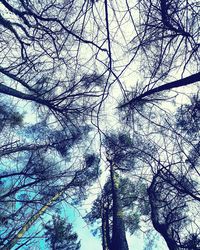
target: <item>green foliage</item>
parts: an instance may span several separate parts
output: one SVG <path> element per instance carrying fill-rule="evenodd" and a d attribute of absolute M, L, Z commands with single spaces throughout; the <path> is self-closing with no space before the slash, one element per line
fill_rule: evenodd
<path fill-rule="evenodd" d="M 91 88 L 95 87 L 96 86 L 98 87 L 103 88 L 105 84 L 105 77 L 103 75 L 99 75 L 99 74 L 95 72 L 92 74 L 84 75 L 81 80 L 81 81 L 83 84 L 84 88 L 88 89 Z"/>
<path fill-rule="evenodd" d="M 167 215 L 171 224 L 183 209 L 181 205 L 188 200 L 192 202 L 191 192 L 195 198 L 199 194 L 196 183 L 198 172 L 199 154 L 200 103 L 198 94 L 191 99 L 191 104 L 183 105 L 176 114 L 177 122 L 175 132 L 170 120 L 170 105 L 161 103 L 163 99 L 171 103 L 171 92 L 165 96 L 167 90 L 197 82 L 186 75 L 196 73 L 192 77 L 199 77 L 199 54 L 199 23 L 198 1 L 150 1 L 146 0 L 138 1 L 104 2 L 104 12 L 101 4 L 98 0 L 82 1 L 56 0 L 39 0 L 35 1 L 21 0 L 1 0 L 0 31 L 1 59 L 0 72 L 1 78 L 0 89 L 1 97 L 4 101 L 0 101 L 1 163 L 0 169 L 2 173 L 0 215 L 0 224 L 10 223 L 1 239 L 8 241 L 31 216 L 51 197 L 63 190 L 63 196 L 56 199 L 57 205 L 65 198 L 79 203 L 81 199 L 87 197 L 89 186 L 97 180 L 101 173 L 97 155 L 89 153 L 85 155 L 85 150 L 92 152 L 91 145 L 97 143 L 96 136 L 92 143 L 89 137 L 89 122 L 97 129 L 102 146 L 101 136 L 105 133 L 105 128 L 112 126 L 113 122 L 106 124 L 101 118 L 110 114 L 110 110 L 104 110 L 110 104 L 115 105 L 115 98 L 127 101 L 135 97 L 135 101 L 122 110 L 128 113 L 126 117 L 131 128 L 124 128 L 128 133 L 112 133 L 104 139 L 102 153 L 106 152 L 107 160 L 111 162 L 114 170 L 113 179 L 116 185 L 116 197 L 120 199 L 123 207 L 126 226 L 132 233 L 138 229 L 141 216 L 148 216 L 150 212 L 145 185 L 138 183 L 132 183 L 129 179 L 118 177 L 122 174 L 134 176 L 134 180 L 145 180 L 149 183 L 159 169 L 165 172 L 155 187 L 159 188 L 154 197 L 158 212 L 158 220 L 161 213 L 161 225 Z M 108 180 L 94 204 L 88 219 L 93 223 L 102 219 L 102 209 L 106 210 L 105 215 L 109 214 L 110 229 L 112 225 L 112 196 L 110 179 Z M 61 240 L 65 229 L 71 230 L 60 217 L 55 217 L 47 226 L 51 233 L 54 227 Z M 28 125 L 23 123 L 23 111 L 32 116 Z M 188 247 L 192 241 L 197 243 L 197 237 L 193 234 L 188 241 Z M 177 213 L 173 212 L 179 197 L 181 197 Z M 14 213 L 8 206 L 16 201 Z M 127 32 L 126 27 L 132 26 L 136 32 Z M 175 82 L 170 85 L 164 84 L 179 78 L 177 86 Z M 157 145 L 159 154 L 155 155 L 156 150 L 151 140 Z M 190 142 L 186 146 L 184 139 Z M 191 204 L 195 207 L 196 201 Z M 178 198 L 173 197 L 174 192 Z M 169 134 L 167 128 L 171 128 Z"/>
<path fill-rule="evenodd" d="M 16 111 L 14 107 L 8 106 L 8 104 L 3 102 L 1 102 L 0 105 L 0 118 L 1 130 L 4 127 L 9 127 L 13 128 L 17 126 L 22 126 L 23 120 L 23 115 Z"/>
<path fill-rule="evenodd" d="M 191 168 L 195 168 L 197 166 L 198 168 L 199 163 L 200 155 L 199 151 L 200 153 L 200 142 L 198 142 L 190 151 L 188 157 L 186 161 L 186 163 L 189 163 L 191 167 Z"/>
<path fill-rule="evenodd" d="M 109 155 L 109 159 L 110 157 L 114 164 L 115 163 L 117 168 L 122 171 L 129 171 L 134 170 L 137 165 L 138 168 L 140 164 L 144 164 L 144 161 L 146 161 L 150 159 L 150 155 L 152 155 L 154 151 L 156 153 L 156 149 L 153 144 L 152 144 L 142 137 L 137 134 L 131 137 L 130 134 L 124 133 L 118 132 L 120 133 L 113 133 L 106 137 L 105 136 L 104 143 L 105 147 Z"/>
<path fill-rule="evenodd" d="M 182 105 L 178 110 L 176 116 L 177 123 L 176 121 L 176 123 L 177 127 L 188 134 L 188 136 L 197 135 L 199 134 L 200 128 L 200 101 L 198 95 L 197 96 L 193 96 L 191 100 L 191 103 L 186 105 Z"/>
<path fill-rule="evenodd" d="M 74 185 L 79 185 L 77 186 L 83 187 L 89 185 L 97 179 L 100 174 L 100 169 L 99 171 L 100 166 L 100 164 L 99 166 L 100 161 L 99 157 L 93 153 L 91 154 L 86 154 L 84 157 L 84 167 L 76 177 L 75 182 L 74 180 Z"/>
<path fill-rule="evenodd" d="M 132 235 L 134 233 L 139 229 L 140 216 L 144 215 L 149 215 L 150 209 L 148 202 L 147 192 L 146 190 L 146 186 L 142 184 L 136 186 L 134 183 L 127 178 L 119 177 L 119 185 L 118 189 L 124 213 L 123 214 L 123 219 L 126 227 Z M 109 178 L 104 186 L 103 190 L 101 195 L 97 197 L 93 204 L 90 212 L 85 216 L 85 220 L 92 225 L 97 226 L 100 231 L 101 227 L 98 225 L 102 223 L 102 208 L 109 210 L 110 226 L 110 231 L 112 231 L 112 197 L 111 182 Z M 92 230 L 96 232 L 96 228 Z"/>
<path fill-rule="evenodd" d="M 200 249 L 200 238 L 199 234 L 190 234 L 185 241 L 184 244 L 187 248 L 188 249 L 192 249 L 197 250 L 195 249 Z"/>
<path fill-rule="evenodd" d="M 126 226 L 126 227 L 132 235 L 133 234 L 141 227 L 139 227 L 140 217 L 140 213 L 139 215 L 136 211 L 135 213 L 133 212 L 134 213 L 129 213 L 128 215 L 124 217 L 124 222 Z"/>
<path fill-rule="evenodd" d="M 93 153 L 94 154 L 89 154 L 85 155 L 85 160 L 86 168 L 89 168 L 93 166 L 99 166 L 99 160 L 98 156 Z"/>
<path fill-rule="evenodd" d="M 148 231 L 145 236 L 145 245 L 144 250 L 151 250 L 158 249 L 156 242 L 158 237 L 158 235 L 156 235 L 154 231 L 150 230 L 152 231 Z"/>
<path fill-rule="evenodd" d="M 133 142 L 130 137 L 129 135 L 121 133 L 117 134 L 111 134 L 107 137 L 105 138 L 104 143 L 106 148 L 111 156 L 112 160 L 120 169 L 125 171 L 129 170 L 133 168 L 135 163 L 135 156 L 133 146 Z"/>
<path fill-rule="evenodd" d="M 192 142 L 189 147 L 187 147 L 188 152 L 187 154 L 187 158 L 185 162 L 189 165 L 191 169 L 193 169 L 199 165 L 200 153 L 199 155 L 200 150 L 199 135 L 200 135 L 199 130 L 200 132 L 200 107 L 199 92 L 198 94 L 192 97 L 191 99 L 191 103 L 186 105 L 182 105 L 177 111 L 176 116 L 176 127 L 183 133 L 185 138 L 186 138 L 191 142 Z"/>
<path fill-rule="evenodd" d="M 69 160 L 70 151 L 74 145 L 79 143 L 84 138 L 87 136 L 90 130 L 90 127 L 86 125 L 84 126 L 75 127 L 70 124 L 65 124 L 69 126 L 59 128 L 55 127 L 57 128 L 51 127 L 46 118 L 37 123 L 26 127 L 23 132 L 23 135 L 27 138 L 35 141 L 38 143 L 45 143 L 49 144 L 51 149 L 55 149 L 60 155 L 62 157 L 68 157 Z"/>
<path fill-rule="evenodd" d="M 47 241 L 51 249 L 56 250 L 60 250 L 58 249 L 65 250 L 76 250 L 80 249 L 80 241 L 78 241 L 78 236 L 77 234 L 73 232 L 72 224 L 68 223 L 67 222 L 65 218 L 62 218 L 58 215 L 54 215 L 56 216 L 52 216 L 52 220 L 45 224 L 44 224 L 46 243 Z"/>
<path fill-rule="evenodd" d="M 6 197 L 6 198 L 1 200 L 0 205 L 0 227 L 3 228 L 8 228 L 13 223 L 11 213 L 14 211 L 12 211 L 14 208 L 14 203 L 12 202 L 7 201 L 14 198 L 15 197 Z M 4 195 L 5 193 L 9 192 L 11 184 L 10 182 L 10 187 L 4 180 L 4 182 L 0 180 L 0 196 Z M 2 237 L 3 235 L 3 229 L 2 231 Z"/>
<path fill-rule="evenodd" d="M 29 160 L 28 165 L 28 173 L 32 175 L 31 176 L 41 180 L 46 180 L 46 181 L 50 180 L 57 174 L 59 174 L 60 168 L 59 170 L 59 166 L 55 166 L 55 162 L 54 159 L 48 159 L 45 154 L 45 151 L 43 150 L 38 150 L 40 151 L 33 152 Z"/>

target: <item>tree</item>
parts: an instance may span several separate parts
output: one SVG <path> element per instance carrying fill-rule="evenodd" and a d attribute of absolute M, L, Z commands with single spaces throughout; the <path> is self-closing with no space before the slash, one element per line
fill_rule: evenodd
<path fill-rule="evenodd" d="M 157 0 L 149 2 L 149 1 L 144 0 L 139 2 L 136 6 L 139 12 L 140 19 L 131 19 L 136 32 L 132 40 L 133 47 L 131 50 L 134 55 L 134 59 L 141 52 L 143 61 L 141 71 L 144 72 L 145 76 L 142 83 L 134 90 L 132 95 L 127 96 L 129 99 L 119 106 L 122 108 L 133 108 L 135 103 L 142 100 L 147 101 L 162 98 L 162 91 L 166 91 L 175 88 L 199 82 L 200 80 L 199 68 L 197 62 L 199 55 L 199 44 L 198 40 L 199 34 L 199 12 L 196 1 L 191 1 L 190 3 L 183 1 L 178 2 L 165 0 L 157 1 Z M 129 8 L 130 15 L 133 15 L 134 7 L 133 9 Z M 171 80 L 171 76 L 180 77 L 176 80 Z M 183 77 L 185 73 L 187 77 Z M 162 83 L 167 81 L 169 83 Z M 158 94 L 154 96 L 153 94 Z"/>
<path fill-rule="evenodd" d="M 96 104 L 97 99 L 101 99 L 103 75 L 98 73 L 94 68 L 83 73 L 84 70 L 79 71 L 80 67 L 76 63 L 75 53 L 68 49 L 73 44 L 78 52 L 80 41 L 88 47 L 94 43 L 84 39 L 78 30 L 78 25 L 74 33 L 70 24 L 70 20 L 77 6 L 72 3 L 64 1 L 55 3 L 51 1 L 43 3 L 39 1 L 32 3 L 25 1 L 1 1 L 0 5 L 3 10 L 0 19 L 0 31 L 2 38 L 0 42 L 1 48 L 1 63 L 0 72 L 2 79 L 0 86 L 1 95 L 6 101 L 1 107 L 0 113 L 2 122 L 0 155 L 1 159 L 1 172 L 2 190 L 0 198 L 3 211 L 9 202 L 15 205 L 13 211 L 8 211 L 4 220 L 9 222 L 2 227 L 1 245 L 5 246 L 15 238 L 22 229 L 25 234 L 28 222 L 33 222 L 42 215 L 38 213 L 60 192 L 64 195 L 63 189 L 76 177 L 73 188 L 67 190 L 77 200 L 86 196 L 85 189 L 89 183 L 88 178 L 94 180 L 98 174 L 98 161 L 93 154 L 88 154 L 82 150 L 77 157 L 80 161 L 76 164 L 72 163 L 76 160 L 75 152 L 85 136 L 89 133 L 88 120 L 91 111 Z M 23 114 L 27 117 L 34 114 L 34 122 L 28 124 L 22 120 Z M 56 201 L 62 202 L 62 194 Z M 97 44 L 96 49 L 102 49 Z M 73 149 L 73 158 L 71 153 Z M 12 129 L 17 127 L 17 130 Z"/>
<path fill-rule="evenodd" d="M 126 238 L 125 232 L 125 228 L 123 216 L 122 207 L 119 191 L 119 177 L 116 172 L 115 166 L 112 160 L 113 159 L 108 159 L 110 166 L 111 189 L 112 190 L 113 210 L 113 224 L 112 229 L 113 227 L 112 234 L 112 239 L 111 248 L 112 250 L 116 249 L 116 250 L 120 249 L 124 250 L 128 250 L 128 244 Z"/>
<path fill-rule="evenodd" d="M 98 158 L 93 154 L 84 154 L 77 167 L 69 163 L 70 159 L 69 151 L 85 137 L 89 131 L 88 126 L 84 126 L 77 129 L 70 124 L 64 130 L 58 127 L 53 129 L 47 124 L 46 120 L 32 125 L 25 125 L 22 120 L 22 116 L 14 110 L 16 108 L 4 105 L 1 109 L 2 120 L 1 141 L 2 145 L 0 151 L 2 165 L 1 166 L 1 191 L 0 198 L 1 204 L 0 208 L 2 213 L 1 226 L 2 231 L 1 240 L 1 246 L 4 248 L 16 244 L 41 215 L 58 201 L 62 201 L 62 197 L 67 191 L 79 199 L 86 196 L 84 189 L 89 185 L 88 178 L 95 180 L 99 174 L 98 167 Z M 14 139 L 20 135 L 22 137 L 21 141 Z M 12 168 L 8 167 L 12 164 Z M 73 181 L 73 189 L 71 185 Z"/>
<path fill-rule="evenodd" d="M 139 228 L 139 224 L 140 216 L 148 213 L 148 203 L 145 202 L 145 197 L 146 195 L 142 189 L 145 187 L 141 184 L 136 187 L 133 182 L 126 178 L 119 177 L 118 181 L 119 197 L 121 203 L 123 214 L 123 218 L 125 226 L 126 231 L 128 230 L 133 235 Z M 94 232 L 100 231 L 100 235 L 102 240 L 102 249 L 106 250 L 107 249 L 112 249 L 111 247 L 113 231 L 113 205 L 112 190 L 111 179 L 109 178 L 105 184 L 101 193 L 93 203 L 91 210 L 85 217 L 86 221 L 87 221 L 95 226 Z"/>
<path fill-rule="evenodd" d="M 0 91 L 3 95 L 12 97 L 33 103 L 37 107 L 44 112 L 57 117 L 60 116 L 77 116 L 84 113 L 87 114 L 90 109 L 96 105 L 97 99 L 101 98 L 102 92 L 99 82 L 104 77 L 93 69 L 87 73 L 82 74 L 82 69 L 80 72 L 81 61 L 84 58 L 73 52 L 80 49 L 82 43 L 88 49 L 92 46 L 101 51 L 105 51 L 93 41 L 85 39 L 79 29 L 80 25 L 78 19 L 72 24 L 74 16 L 76 16 L 76 9 L 81 7 L 81 3 L 74 4 L 74 2 L 58 1 L 54 3 L 51 1 L 43 3 L 39 2 L 32 3 L 25 1 L 19 1 L 16 5 L 15 1 L 6 1 L 1 1 L 1 5 L 4 11 L 0 18 L 0 22 L 2 38 L 1 43 L 2 51 L 0 72 L 3 77 L 3 81 L 0 85 Z M 9 51 L 4 45 L 8 43 Z M 12 83 L 16 84 L 15 88 L 12 87 Z M 72 44 L 73 48 L 72 51 L 69 49 Z M 10 12 L 10 16 L 5 15 Z M 77 27 L 73 31 L 73 26 Z"/>
<path fill-rule="evenodd" d="M 109 208 L 113 202 L 113 244 L 120 240 L 116 247 L 127 248 L 125 236 L 126 227 L 125 216 L 121 219 L 118 212 L 124 210 L 118 185 L 121 176 L 134 176 L 135 183 L 140 181 L 151 190 L 149 202 L 153 211 L 158 214 L 157 219 L 151 218 L 153 223 L 169 225 L 170 230 L 165 230 L 166 239 L 175 241 L 174 246 L 188 245 L 187 237 L 197 242 L 196 233 L 188 227 L 188 235 L 183 235 L 182 228 L 185 222 L 180 218 L 180 223 L 168 222 L 164 218 L 181 210 L 180 203 L 184 204 L 183 216 L 187 215 L 187 224 L 191 217 L 185 210 L 195 207 L 199 199 L 198 177 L 199 147 L 198 137 L 199 103 L 198 93 L 193 99 L 199 80 L 199 19 L 200 15 L 198 1 L 151 0 L 114 2 L 107 0 L 103 1 L 39 0 L 34 1 L 20 0 L 0 0 L 1 13 L 0 18 L 0 59 L 1 63 L 0 70 L 1 79 L 0 88 L 0 96 L 2 100 L 0 104 L 0 134 L 1 180 L 0 208 L 2 212 L 1 223 L 1 245 L 5 247 L 26 225 L 44 207 L 73 180 L 73 186 L 65 191 L 54 203 L 60 204 L 64 197 L 78 202 L 79 198 L 84 199 L 90 193 L 87 189 L 100 173 L 97 164 L 99 160 L 93 152 L 98 152 L 103 161 L 109 162 L 112 199 L 103 196 L 104 204 L 102 216 L 108 221 Z M 176 194 L 177 205 L 170 206 L 167 196 L 171 195 L 162 188 L 161 184 Z M 175 230 L 180 238 L 180 242 L 170 233 Z M 166 209 L 166 213 L 159 208 L 162 204 Z M 116 105 L 121 108 L 114 115 Z M 117 121 L 118 131 L 115 127 L 113 121 Z M 27 244 L 22 238 L 21 244 Z M 157 195 L 162 190 L 163 196 Z M 102 142 L 102 136 L 107 138 Z"/>
<path fill-rule="evenodd" d="M 190 224 L 194 224 L 194 222 L 190 221 L 188 217 L 187 210 L 189 206 L 189 201 L 187 198 L 187 192 L 180 192 L 180 188 L 177 184 L 173 186 L 172 180 L 166 178 L 166 173 L 163 177 L 163 173 L 157 173 L 153 178 L 152 182 L 149 188 L 148 187 L 149 200 L 151 207 L 151 217 L 154 228 L 162 235 L 166 242 L 170 250 L 181 249 L 199 249 L 200 245 L 200 240 L 198 234 L 198 228 L 192 232 L 192 230 L 189 226 Z M 193 192 L 193 188 L 190 183 L 188 179 L 182 179 L 185 177 L 179 177 L 186 189 L 191 191 L 189 192 Z M 189 230 L 186 229 L 189 228 Z"/>
<path fill-rule="evenodd" d="M 76 171 L 72 180 L 68 183 L 64 185 L 64 182 L 62 189 L 55 192 L 55 190 L 54 189 L 54 194 L 47 203 L 46 203 L 32 216 L 31 217 L 29 213 L 29 219 L 22 225 L 20 229 L 14 236 L 10 235 L 3 240 L 2 241 L 3 249 L 9 249 L 13 247 L 24 235 L 29 229 L 39 218 L 41 216 L 57 201 L 63 196 L 66 191 L 69 192 L 71 188 L 73 191 L 72 193 L 74 197 L 78 196 L 79 203 L 81 199 L 85 198 L 85 194 L 84 190 L 90 183 L 91 185 L 91 181 L 95 181 L 99 174 L 98 168 L 99 168 L 98 164 L 99 162 L 97 156 L 96 158 L 94 154 L 92 155 L 86 155 L 85 160 L 85 166 L 82 170 Z M 5 244 L 4 243 L 5 241 L 9 241 Z M 44 194 L 43 199 L 46 198 Z M 10 240 L 9 237 L 13 237 Z M 51 188 L 50 190 L 47 191 L 51 191 Z"/>
<path fill-rule="evenodd" d="M 66 218 L 62 218 L 58 215 L 54 215 L 53 217 L 52 215 L 52 220 L 45 224 L 44 223 L 45 235 L 46 241 L 48 242 L 51 249 L 54 250 L 62 249 L 71 250 L 76 250 L 80 249 L 81 245 L 80 246 L 80 241 L 78 241 L 78 235 L 71 230 L 73 230 L 72 225 L 73 224 L 67 223 Z"/>
<path fill-rule="evenodd" d="M 171 82 L 165 84 L 151 89 L 146 91 L 145 92 L 138 95 L 133 98 L 126 103 L 123 104 L 119 106 L 119 108 L 123 108 L 129 106 L 134 106 L 134 103 L 136 103 L 139 101 L 149 101 L 152 99 L 146 99 L 144 98 L 153 95 L 154 95 L 163 91 L 172 90 L 170 89 L 181 87 L 198 82 L 200 81 L 200 73 L 197 73 L 195 74 L 182 79 Z M 155 98 L 156 100 L 156 97 Z"/>
<path fill-rule="evenodd" d="M 174 131 L 168 121 L 168 127 L 172 130 L 172 134 L 169 135 L 171 141 L 173 140 L 173 148 L 170 152 L 169 146 L 166 146 L 167 153 L 166 156 L 166 161 L 159 162 L 159 166 L 154 171 L 152 181 L 148 189 L 149 201 L 151 208 L 151 218 L 154 228 L 162 235 L 170 249 L 199 249 L 200 245 L 199 233 L 199 225 L 195 222 L 194 218 L 198 219 L 198 212 L 196 212 L 200 200 L 198 180 L 199 176 L 198 166 L 199 155 L 198 151 L 199 137 L 199 123 L 198 119 L 199 113 L 198 104 L 199 102 L 198 95 L 191 98 L 190 103 L 179 107 L 175 116 Z M 165 135 L 165 140 L 167 140 L 167 136 Z"/>
<path fill-rule="evenodd" d="M 141 162 L 145 162 L 144 157 L 148 162 L 148 151 L 153 149 L 152 145 L 149 144 L 149 149 L 147 149 L 147 145 L 144 144 L 141 137 L 136 135 L 132 138 L 128 135 L 124 133 L 120 133 L 118 134 L 111 134 L 105 137 L 104 145 L 107 151 L 107 160 L 109 164 L 110 178 L 110 190 L 111 196 L 110 201 L 110 205 L 112 205 L 112 236 L 110 249 L 128 249 L 128 246 L 126 238 L 125 219 L 125 215 L 124 210 L 126 210 L 126 207 L 123 201 L 121 192 L 122 188 L 120 185 L 122 182 L 120 176 L 123 172 L 127 173 L 140 166 Z M 138 222 L 137 216 L 133 216 L 131 219 L 136 220 L 132 222 L 131 221 L 129 226 L 133 225 L 137 226 Z M 131 186 L 129 181 L 127 179 L 127 183 L 124 185 L 128 185 L 131 191 Z M 125 201 L 131 204 L 134 200 L 134 194 L 133 196 L 133 201 L 127 200 Z M 123 198 L 126 198 L 125 194 Z M 111 241 L 107 239 L 107 242 Z M 146 150 L 146 155 L 144 154 Z M 137 144 L 140 143 L 140 146 Z M 103 226 L 104 220 L 102 224 Z"/>

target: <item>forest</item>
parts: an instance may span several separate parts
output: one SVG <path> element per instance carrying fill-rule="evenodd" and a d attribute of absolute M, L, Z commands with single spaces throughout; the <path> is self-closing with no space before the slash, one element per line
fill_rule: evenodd
<path fill-rule="evenodd" d="M 48 250 L 142 250 L 200 250 L 200 141 L 200 1 L 196 0 L 52 0 L 0 0 L 0 249 L 5 250 Z M 99 240 L 99 248 L 86 247 L 90 240 L 80 236 L 87 227 L 92 237 Z M 137 240 L 142 233 L 143 239 L 140 247 Z M 76 211 L 76 220 L 72 219 L 72 212 Z M 84 227 L 79 225 L 79 219 L 84 223 Z"/>

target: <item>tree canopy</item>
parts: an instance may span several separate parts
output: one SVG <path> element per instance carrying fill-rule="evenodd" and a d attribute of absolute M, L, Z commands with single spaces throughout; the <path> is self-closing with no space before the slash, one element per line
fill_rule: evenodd
<path fill-rule="evenodd" d="M 52 221 L 50 221 L 44 225 L 45 231 L 46 241 L 48 241 L 50 246 L 52 250 L 64 249 L 69 250 L 76 250 L 80 249 L 80 241 L 76 241 L 78 240 L 78 238 L 77 234 L 72 232 L 72 224 L 66 222 L 66 219 L 62 218 L 59 215 L 55 216 L 55 214 L 52 218 Z"/>
<path fill-rule="evenodd" d="M 164 241 L 169 249 L 200 249 L 200 221 L 198 209 L 200 200 L 199 179 L 199 154 L 200 102 L 199 98 L 200 66 L 200 1 L 150 0 L 133 1 L 69 0 L 0 0 L 0 137 L 0 231 L 0 249 L 25 249 L 42 242 L 52 249 L 79 249 L 78 232 L 72 233 L 72 225 L 67 223 L 63 217 L 63 210 L 72 208 L 78 210 L 88 226 L 92 223 L 98 228 L 103 250 L 129 250 L 129 233 L 137 237 L 136 231 L 148 236 L 157 232 Z M 71 239 L 74 245 L 69 247 L 66 239 Z M 60 216 L 51 217 L 59 212 Z M 49 223 L 49 214 L 52 219 Z M 81 213 L 81 207 L 85 212 Z"/>

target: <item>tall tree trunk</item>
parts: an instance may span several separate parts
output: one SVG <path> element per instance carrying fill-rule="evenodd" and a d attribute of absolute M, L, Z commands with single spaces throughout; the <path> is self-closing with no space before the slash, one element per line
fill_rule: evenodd
<path fill-rule="evenodd" d="M 101 211 L 101 218 L 102 222 L 101 224 L 102 230 L 101 228 L 102 234 L 102 249 L 104 250 L 108 250 L 106 242 L 106 224 L 105 215 L 104 200 L 104 196 L 102 200 Z"/>
<path fill-rule="evenodd" d="M 109 203 L 106 196 L 102 198 L 102 210 L 101 214 L 102 224 L 102 246 L 103 250 L 111 250 L 111 244 L 110 233 L 109 216 Z"/>
<path fill-rule="evenodd" d="M 65 191 L 66 190 L 62 190 L 50 199 L 49 202 L 48 202 L 26 222 L 18 233 L 5 245 L 3 249 L 5 250 L 9 250 L 13 248 L 18 241 L 19 240 L 20 240 L 29 229 L 36 221 L 54 202 L 60 198 Z"/>
<path fill-rule="evenodd" d="M 171 89 L 180 87 L 195 83 L 196 82 L 200 81 L 200 72 L 195 74 L 194 74 L 184 78 L 171 82 L 167 83 L 155 88 L 148 90 L 145 92 L 135 97 L 129 101 L 119 106 L 119 108 L 124 108 L 132 105 L 138 101 L 142 100 L 142 98 L 149 96 L 153 94 L 158 93 L 164 91 L 171 90 Z"/>
<path fill-rule="evenodd" d="M 52 243 L 52 250 L 56 250 L 56 242 L 55 239 Z"/>
<path fill-rule="evenodd" d="M 48 100 L 42 99 L 39 97 L 32 94 L 27 94 L 12 88 L 5 85 L 1 83 L 0 84 L 0 92 L 1 94 L 5 94 L 11 96 L 24 100 L 32 101 L 42 105 L 46 106 L 50 109 L 60 112 L 61 110 L 55 106 Z"/>
<path fill-rule="evenodd" d="M 40 216 L 44 214 L 49 207 L 62 196 L 67 189 L 71 186 L 72 186 L 77 177 L 81 172 L 82 171 L 77 171 L 74 176 L 72 180 L 60 191 L 55 194 L 46 204 L 42 206 L 42 208 L 33 215 L 22 227 L 20 231 L 16 234 L 14 236 L 6 245 L 5 244 L 3 250 L 11 250 L 14 245 L 20 240 L 29 229 L 37 220 Z"/>
<path fill-rule="evenodd" d="M 111 250 L 111 245 L 110 230 L 109 215 L 109 202 L 106 207 L 105 214 L 106 228 L 106 239 L 107 245 L 109 250 Z"/>
<path fill-rule="evenodd" d="M 110 167 L 111 183 L 112 190 L 113 208 L 113 222 L 112 239 L 111 250 L 128 250 L 128 244 L 126 239 L 125 228 L 123 220 L 123 215 L 121 203 L 119 195 L 118 187 L 119 185 L 119 177 L 115 172 L 114 165 L 111 161 L 110 163 Z"/>
<path fill-rule="evenodd" d="M 155 229 L 156 230 L 161 234 L 165 241 L 169 249 L 170 250 L 179 250 L 180 248 L 178 247 L 176 242 L 168 231 L 169 229 L 169 225 L 165 223 L 159 221 L 159 213 L 158 209 L 159 209 L 156 204 L 157 204 L 156 194 L 155 192 L 156 182 L 155 182 L 157 175 L 155 175 L 150 186 L 147 190 L 148 193 L 151 210 L 151 217 L 152 223 Z"/>

